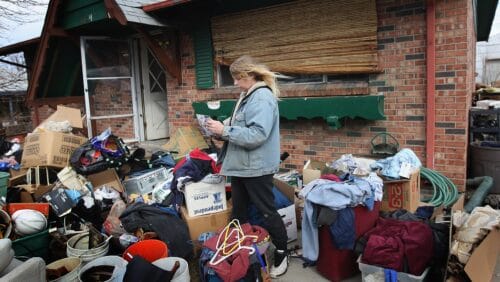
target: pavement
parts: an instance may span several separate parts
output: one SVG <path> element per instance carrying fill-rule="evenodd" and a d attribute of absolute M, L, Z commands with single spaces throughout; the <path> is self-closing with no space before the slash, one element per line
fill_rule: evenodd
<path fill-rule="evenodd" d="M 315 266 L 304 268 L 302 259 L 295 257 L 291 257 L 288 270 L 284 275 L 276 279 L 272 279 L 272 281 L 281 282 L 303 282 L 307 281 L 324 282 L 330 281 L 319 273 Z M 167 143 L 168 139 L 161 139 L 161 140 L 141 142 L 140 144 L 134 144 L 146 150 L 146 155 L 149 155 L 154 152 L 162 150 L 161 146 Z M 497 259 L 496 267 L 491 282 L 500 282 L 500 255 Z M 342 282 L 357 282 L 362 281 L 361 273 L 358 273 L 353 276 L 341 281 Z M 289 248 L 292 248 L 297 245 L 301 246 L 301 233 L 299 229 L 298 236 L 300 237 L 296 240 L 289 243 Z M 428 281 L 432 281 L 432 277 L 428 277 Z"/>

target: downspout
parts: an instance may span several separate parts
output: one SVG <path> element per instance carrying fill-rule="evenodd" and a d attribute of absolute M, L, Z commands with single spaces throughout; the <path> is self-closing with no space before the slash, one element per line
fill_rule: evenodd
<path fill-rule="evenodd" d="M 435 124 L 435 48 L 435 0 L 427 0 L 426 11 L 427 42 L 426 47 L 426 65 L 427 83 L 426 128 L 426 168 L 434 169 Z"/>

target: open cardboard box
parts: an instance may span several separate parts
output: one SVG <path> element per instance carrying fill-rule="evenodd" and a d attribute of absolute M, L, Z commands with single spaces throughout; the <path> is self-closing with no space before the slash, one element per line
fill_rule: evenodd
<path fill-rule="evenodd" d="M 165 150 L 177 153 L 172 153 L 176 161 L 180 159 L 186 155 L 191 151 L 196 148 L 203 149 L 207 149 L 208 146 L 200 132 L 195 126 L 179 127 L 173 136 L 168 143 L 162 146 Z"/>
<path fill-rule="evenodd" d="M 228 209 L 220 212 L 214 213 L 198 216 L 193 217 L 189 216 L 187 208 L 185 206 L 181 206 L 180 213 L 183 220 L 187 223 L 189 231 L 190 237 L 193 242 L 194 253 L 197 254 L 200 249 L 201 249 L 201 245 L 198 240 L 200 234 L 207 232 L 214 232 L 218 231 L 223 228 L 227 225 L 231 216 L 232 207 L 230 201 L 227 202 Z"/>
<path fill-rule="evenodd" d="M 286 241 L 290 242 L 298 238 L 297 229 L 297 222 L 295 202 L 295 188 L 287 183 L 275 178 L 274 177 L 273 182 L 276 188 L 293 203 L 287 207 L 279 209 L 278 212 L 281 216 L 286 228 L 288 240 Z"/>
<path fill-rule="evenodd" d="M 83 126 L 80 110 L 59 105 L 54 113 L 36 128 L 33 133 L 28 134 L 24 142 L 22 159 L 21 164 L 26 168 L 40 166 L 48 166 L 52 167 L 63 168 L 68 165 L 70 157 L 74 150 L 89 139 L 88 138 L 75 135 L 68 133 L 49 131 L 42 127 L 50 121 L 55 121 L 59 122 L 67 120 L 73 128 L 82 128 Z"/>
<path fill-rule="evenodd" d="M 101 172 L 96 173 L 88 175 L 87 178 L 92 184 L 94 188 L 95 189 L 96 189 L 102 186 L 105 186 L 113 189 L 120 193 L 124 193 L 124 189 L 120 180 L 115 170 L 113 169 L 108 169 Z"/>
<path fill-rule="evenodd" d="M 498 256 L 500 255 L 500 229 L 493 229 L 481 242 L 474 250 L 464 268 L 465 273 L 467 274 L 472 281 L 496 281 L 493 277 L 497 263 Z M 462 193 L 458 200 L 452 207 L 452 212 L 459 210 L 463 210 L 464 204 L 464 197 Z M 452 224 L 450 224 L 450 243 L 449 247 L 451 248 L 453 238 L 452 229 Z"/>
<path fill-rule="evenodd" d="M 312 181 L 319 178 L 322 174 L 322 173 L 327 167 L 325 162 L 318 161 L 314 160 L 308 160 L 305 164 L 303 168 L 302 175 L 303 173 L 303 184 L 306 185 Z"/>
<path fill-rule="evenodd" d="M 35 132 L 42 129 L 49 121 L 54 121 L 59 122 L 68 120 L 72 128 L 83 128 L 83 123 L 80 109 L 73 108 L 60 105 L 58 105 L 56 111 L 40 124 L 35 130 Z"/>
<path fill-rule="evenodd" d="M 415 212 L 417 208 L 421 205 L 420 198 L 420 171 L 418 170 L 411 175 L 409 180 L 405 179 L 397 180 L 384 180 L 383 197 L 381 205 L 381 211 L 392 211 L 398 209 L 405 209 L 411 212 Z"/>
<path fill-rule="evenodd" d="M 498 229 L 494 229 L 486 236 L 478 247 L 476 247 L 464 268 L 471 281 L 494 281 L 493 276 L 497 262 L 497 259 L 499 255 L 500 247 L 500 232 Z"/>

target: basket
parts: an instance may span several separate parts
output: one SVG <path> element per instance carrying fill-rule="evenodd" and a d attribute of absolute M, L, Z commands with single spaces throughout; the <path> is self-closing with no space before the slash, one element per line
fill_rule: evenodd
<path fill-rule="evenodd" d="M 398 152 L 399 148 L 399 144 L 395 137 L 390 134 L 385 132 L 383 132 L 376 134 L 371 140 L 371 154 L 377 156 L 386 157 L 394 155 Z M 382 139 L 382 142 L 377 144 L 374 143 L 375 139 L 379 138 Z M 390 141 L 387 141 L 389 137 Z"/>
<path fill-rule="evenodd" d="M 366 264 L 361 262 L 361 260 L 362 256 L 359 256 L 357 260 L 359 268 L 362 274 L 362 281 L 366 281 L 369 279 L 366 279 L 368 275 L 373 274 L 379 272 L 384 272 L 384 268 L 378 266 Z M 397 273 L 397 281 L 400 282 L 423 282 L 431 268 L 427 267 L 420 276 L 413 275 L 408 273 L 398 272 Z"/>
<path fill-rule="evenodd" d="M 8 182 L 9 180 L 10 175 L 9 173 L 0 171 L 0 197 L 6 197 L 7 193 Z"/>
<path fill-rule="evenodd" d="M 47 228 L 46 230 L 32 235 L 27 236 L 17 239 L 12 242 L 12 247 L 15 253 L 15 257 L 38 257 L 47 258 L 48 254 L 49 238 L 49 233 Z"/>

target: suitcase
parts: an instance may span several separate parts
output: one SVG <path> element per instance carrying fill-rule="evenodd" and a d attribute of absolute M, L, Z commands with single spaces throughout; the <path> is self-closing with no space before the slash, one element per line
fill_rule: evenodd
<path fill-rule="evenodd" d="M 335 247 L 332 242 L 328 226 L 319 227 L 319 254 L 317 262 L 317 269 L 319 273 L 331 281 L 339 281 L 351 277 L 359 272 L 357 261 L 357 257 L 354 251 L 350 250 L 340 250 Z M 371 212 L 363 206 L 358 206 L 354 208 L 355 218 L 355 228 L 356 240 L 369 230 L 374 227 L 379 216 L 380 202 L 375 202 L 374 208 Z"/>

